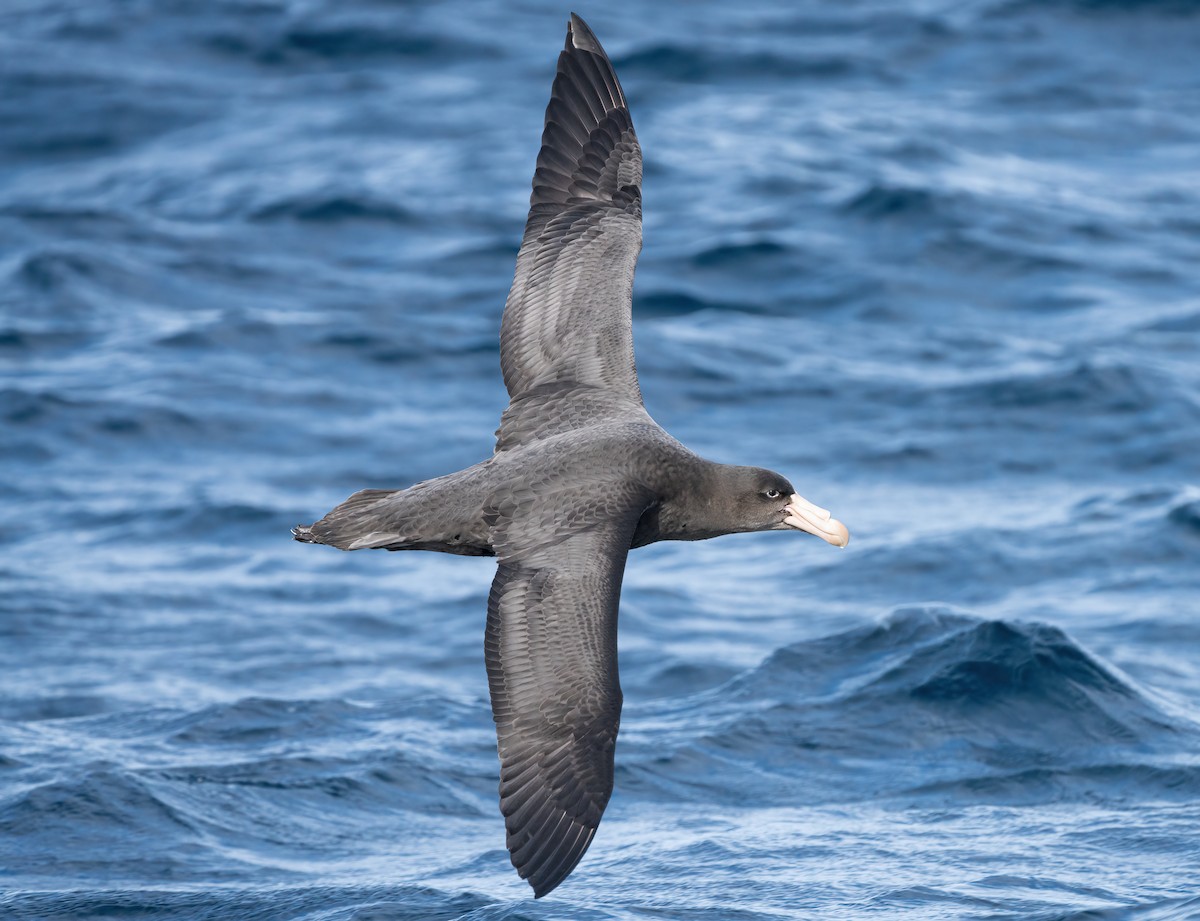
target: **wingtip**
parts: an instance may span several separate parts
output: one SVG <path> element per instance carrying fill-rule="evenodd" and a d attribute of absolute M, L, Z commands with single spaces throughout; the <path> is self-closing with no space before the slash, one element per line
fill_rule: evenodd
<path fill-rule="evenodd" d="M 533 890 L 534 899 L 540 899 L 552 892 L 562 884 L 574 869 L 579 861 L 575 858 L 565 870 L 560 869 L 556 872 L 535 880 L 533 876 L 527 877 L 526 881 Z"/>
<path fill-rule="evenodd" d="M 566 879 L 570 871 L 550 876 L 535 880 L 532 876 L 525 879 L 533 890 L 533 896 L 535 900 L 540 899 L 552 892 Z M 573 863 L 571 869 L 575 866 Z"/>
<path fill-rule="evenodd" d="M 543 843 L 535 850 L 532 862 L 518 862 L 516 853 L 510 847 L 510 855 L 519 874 L 533 889 L 535 899 L 539 899 L 553 891 L 569 877 L 578 865 L 589 848 L 597 830 L 593 827 L 577 827 L 574 835 L 556 843 L 552 842 Z M 545 850 L 550 844 L 549 853 Z"/>
<path fill-rule="evenodd" d="M 570 51 L 572 48 L 590 51 L 595 53 L 604 54 L 603 49 L 595 35 L 583 19 L 573 11 L 568 22 L 565 49 Z"/>

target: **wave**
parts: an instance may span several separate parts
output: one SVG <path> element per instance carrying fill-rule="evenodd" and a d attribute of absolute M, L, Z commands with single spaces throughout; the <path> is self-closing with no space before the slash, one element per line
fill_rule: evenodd
<path fill-rule="evenodd" d="M 298 701 L 263 698 L 247 698 L 233 703 L 214 705 L 181 718 L 170 732 L 170 739 L 177 743 L 202 746 L 238 745 L 262 739 L 278 741 L 293 737 L 311 737 L 315 734 L 331 733 L 350 738 L 349 728 L 370 709 L 341 700 Z"/>
<path fill-rule="evenodd" d="M 1024 800 L 1120 796 L 1139 781 L 1185 796 L 1200 783 L 1200 768 L 1155 763 L 1183 751 L 1200 739 L 1195 727 L 1165 713 L 1126 678 L 1082 649 L 1061 630 L 1048 624 L 980 619 L 946 607 L 900 608 L 882 623 L 782 648 L 756 668 L 718 690 L 695 699 L 684 712 L 692 728 L 716 720 L 720 728 L 676 734 L 676 746 L 669 755 L 630 763 L 631 785 L 643 791 L 700 787 L 720 801 L 730 796 L 721 789 L 732 773 L 747 775 L 746 787 L 734 797 L 740 802 L 794 795 L 799 784 L 806 799 L 836 798 L 869 789 L 876 795 L 915 796 L 951 790 L 990 790 L 992 795 L 1019 795 Z"/>
<path fill-rule="evenodd" d="M 92 877 L 193 880 L 234 879 L 261 873 L 264 867 L 286 868 L 296 859 L 342 858 L 362 836 L 382 840 L 404 823 L 491 820 L 495 812 L 495 758 L 469 758 L 423 741 L 426 731 L 396 735 L 396 720 L 452 719 L 461 708 L 447 702 L 412 701 L 393 707 L 366 707 L 339 700 L 316 701 L 251 698 L 183 714 L 170 711 L 115 712 L 72 720 L 72 733 L 94 751 L 112 752 L 117 745 L 143 753 L 124 760 L 144 763 L 137 767 L 81 760 L 50 782 L 36 782 L 36 768 L 9 758 L 0 767 L 31 774 L 0 802 L 0 862 L 9 874 L 37 876 L 47 853 L 59 853 L 58 868 Z M 39 736 L 22 735 L 24 745 L 51 744 L 63 727 L 55 725 Z M 243 865 L 240 854 L 256 853 L 253 866 Z M 387 721 L 389 732 L 379 735 L 380 721 Z M 298 741 L 306 754 L 293 754 Z"/>
<path fill-rule="evenodd" d="M 1167 520 L 1178 528 L 1191 534 L 1200 535 L 1200 499 L 1194 499 L 1189 501 L 1182 501 L 1171 508 L 1167 515 Z"/>
<path fill-rule="evenodd" d="M 739 243 L 725 243 L 710 247 L 690 257 L 691 263 L 700 268 L 727 268 L 735 266 L 747 269 L 775 262 L 790 252 L 790 248 L 768 237 Z"/>
<path fill-rule="evenodd" d="M 749 305 L 732 305 L 699 296 L 691 292 L 677 289 L 664 289 L 636 296 L 633 309 L 635 317 L 661 317 L 684 316 L 710 310 L 735 310 L 746 313 Z"/>
<path fill-rule="evenodd" d="M 328 190 L 281 198 L 256 207 L 249 214 L 250 220 L 264 222 L 287 219 L 303 222 L 320 223 L 332 223 L 348 221 L 374 221 L 405 225 L 411 225 L 418 222 L 417 216 L 394 203 L 365 193 Z"/>
<path fill-rule="evenodd" d="M 982 404 L 1002 409 L 1073 407 L 1111 413 L 1139 413 L 1153 408 L 1162 398 L 1152 378 L 1142 369 L 1129 364 L 1105 363 L 1085 360 L 1066 366 L 1058 366 L 1039 373 L 1022 375 L 1010 374 L 987 381 L 962 385 L 954 391 L 958 401 L 978 405 Z"/>
<path fill-rule="evenodd" d="M 204 27 L 197 39 L 200 45 L 223 56 L 247 59 L 260 66 L 299 66 L 315 60 L 344 65 L 364 62 L 375 66 L 382 60 L 428 60 L 442 62 L 495 58 L 499 53 L 495 46 L 475 41 L 458 31 L 452 34 L 419 31 L 404 17 L 382 14 L 330 15 L 301 21 L 264 23 L 263 28 L 248 30 L 234 21 L 227 29 L 220 25 Z"/>
<path fill-rule="evenodd" d="M 59 328 L 45 329 L 21 328 L 16 325 L 19 321 L 12 317 L 12 326 L 4 327 L 0 326 L 0 356 L 27 358 L 36 354 L 47 355 L 60 354 L 84 348 L 91 344 L 95 337 L 87 332 L 77 329 Z"/>
<path fill-rule="evenodd" d="M 198 117 L 203 107 L 191 93 L 188 83 L 173 74 L 161 75 L 154 81 L 135 75 L 114 76 L 114 72 L 65 62 L 68 58 L 56 56 L 56 64 L 64 69 L 56 72 L 47 69 L 45 61 L 22 60 L 18 51 L 5 71 L 6 94 L 0 102 L 0 122 L 18 121 L 22 129 L 0 133 L 0 153 L 24 159 L 99 157 L 141 144 L 186 125 Z"/>
<path fill-rule="evenodd" d="M 1166 486 L 1156 486 L 1100 494 L 1088 497 L 1076 503 L 1072 509 L 1073 520 L 1081 522 L 1122 522 L 1127 525 L 1136 523 L 1155 533 L 1162 534 L 1162 525 L 1167 524 L 1182 534 L 1200 533 L 1200 500 L 1194 487 L 1175 488 Z"/>
<path fill-rule="evenodd" d="M 1024 802 L 1051 802 L 1070 798 L 1117 803 L 1135 795 L 1161 802 L 1193 803 L 1200 794 L 1200 765 L 1144 764 L 1132 761 L 1128 763 L 1084 765 L 1065 769 L 1035 767 L 1011 772 L 968 777 L 916 786 L 905 792 L 911 795 L 928 796 L 948 802 L 962 803 L 1017 804 Z"/>
<path fill-rule="evenodd" d="M 63 694 L 47 696 L 23 696 L 11 695 L 0 701 L 0 719 L 33 722 L 92 716 L 108 711 L 112 703 L 106 698 L 98 695 L 78 694 Z"/>
<path fill-rule="evenodd" d="M 78 510 L 72 524 L 91 539 L 104 542 L 157 543 L 176 541 L 189 545 L 195 544 L 197 535 L 204 535 L 206 540 L 225 538 L 233 540 L 255 534 L 282 539 L 294 523 L 294 514 L 276 507 L 251 501 L 215 501 L 198 495 L 188 504 L 163 503 L 157 498 L 133 496 L 115 504 L 102 505 L 95 510 Z M 201 565 L 197 560 L 191 565 Z"/>
<path fill-rule="evenodd" d="M 78 768 L 82 776 L 41 784 L 5 800 L 0 806 L 0 856 L 9 871 L 28 870 L 30 861 L 36 861 L 45 841 L 71 841 L 69 861 L 78 865 L 101 864 L 121 855 L 153 855 L 198 838 L 198 827 L 192 819 L 156 794 L 145 780 L 109 764 Z"/>
<path fill-rule="evenodd" d="M 1200 333 L 1200 311 L 1185 311 L 1178 314 L 1167 316 L 1139 327 L 1139 331 L 1174 334 L 1179 333 L 1189 334 Z M 1200 232 L 1200 224 L 1197 224 L 1197 231 Z"/>
<path fill-rule="evenodd" d="M 817 79 L 835 79 L 853 76 L 863 76 L 882 79 L 888 75 L 877 61 L 849 54 L 825 55 L 815 53 L 780 55 L 771 53 L 743 54 L 734 51 L 702 48 L 666 43 L 641 48 L 613 58 L 618 74 L 682 82 L 706 82 L 720 75 L 721 80 L 754 78 Z"/>
<path fill-rule="evenodd" d="M 1200 14 L 1200 2 L 1196 0 L 1052 0 L 1048 2 L 1041 0 L 1011 0 L 994 7 L 988 14 L 994 18 L 1045 11 L 1052 11 L 1057 8 L 1076 9 L 1085 13 L 1118 15 L 1123 14 L 1143 15 L 1156 13 L 1172 17 L 1189 17 Z"/>
<path fill-rule="evenodd" d="M 79 296 L 97 290 L 117 291 L 129 289 L 142 283 L 143 269 L 122 256 L 85 245 L 53 243 L 36 250 L 26 252 L 11 261 L 7 275 L 10 282 L 31 293 L 54 296 L 52 300 L 39 304 L 47 317 L 61 322 L 64 311 L 86 314 L 91 312 L 91 302 Z"/>
<path fill-rule="evenodd" d="M 286 840 L 288 830 L 302 828 L 313 833 L 294 835 L 297 840 L 319 841 L 331 826 L 352 822 L 363 829 L 379 820 L 380 813 L 395 817 L 415 814 L 437 817 L 492 815 L 492 809 L 472 780 L 437 763 L 425 763 L 421 758 L 386 750 L 367 751 L 347 741 L 345 748 L 353 757 L 323 755 L 265 757 L 231 763 L 194 764 L 143 772 L 155 784 L 162 798 L 209 827 L 220 826 L 227 841 L 242 838 Z M 486 792 L 494 793 L 494 781 Z"/>
<path fill-rule="evenodd" d="M 927 221 L 936 220 L 948 226 L 953 226 L 953 214 L 949 202 L 942 196 L 927 188 L 899 186 L 878 182 L 873 182 L 855 194 L 842 204 L 842 210 L 846 213 L 876 220 L 892 219 Z"/>
<path fill-rule="evenodd" d="M 33 391 L 19 387 L 0 389 L 0 419 L 15 428 L 28 428 L 38 435 L 53 433 L 76 443 L 90 438 L 139 440 L 147 436 L 157 438 L 193 435 L 203 426 L 196 417 L 173 406 L 136 404 L 121 400 L 101 400 L 70 397 L 47 391 Z"/>
<path fill-rule="evenodd" d="M 925 249 L 924 257 L 928 262 L 941 264 L 958 271 L 972 273 L 985 272 L 1001 278 L 1027 278 L 1033 274 L 1053 275 L 1085 270 L 1088 266 L 1079 260 L 1082 254 L 1062 248 L 1054 249 L 1030 240 L 1017 238 L 1010 234 L 975 228 L 952 228 L 942 234 Z M 1075 306 L 1073 301 L 1068 300 L 1067 306 Z"/>
<path fill-rule="evenodd" d="M 492 904 L 490 899 L 476 893 L 411 885 L 375 886 L 315 886 L 273 885 L 263 888 L 231 889 L 227 887 L 206 887 L 204 891 L 157 888 L 134 889 L 110 887 L 98 891 L 0 894 L 0 906 L 13 921 L 43 921 L 48 918 L 119 917 L 150 921 L 185 918 L 189 921 L 299 921 L 336 921 L 382 919 L 393 921 L 456 921 Z M 490 918 L 522 918 L 515 910 L 488 914 Z"/>

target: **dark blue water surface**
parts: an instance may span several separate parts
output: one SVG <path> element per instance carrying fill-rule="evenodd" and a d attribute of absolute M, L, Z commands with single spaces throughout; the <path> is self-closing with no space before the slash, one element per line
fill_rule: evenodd
<path fill-rule="evenodd" d="M 567 7 L 557 5 L 256 0 L 5 0 L 0 18 L 0 918 L 342 919 L 1174 919 L 1200 916 L 1200 5 L 1186 0 L 616 3 L 579 8 L 613 54 L 645 149 L 645 245 L 635 293 L 636 342 L 647 408 L 668 430 L 710 458 L 773 466 L 848 523 L 855 539 L 844 553 L 801 535 L 767 534 L 642 549 L 630 559 L 620 616 L 625 709 L 614 797 L 589 855 L 558 892 L 536 904 L 507 862 L 482 653 L 485 601 L 494 562 L 429 554 L 343 553 L 291 542 L 289 532 L 364 486 L 397 487 L 483 459 L 504 405 L 496 342 Z"/>

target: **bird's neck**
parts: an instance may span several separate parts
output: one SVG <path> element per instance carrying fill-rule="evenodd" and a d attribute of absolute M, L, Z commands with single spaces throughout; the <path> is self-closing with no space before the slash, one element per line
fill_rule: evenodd
<path fill-rule="evenodd" d="M 663 540 L 702 540 L 730 533 L 738 529 L 731 527 L 728 509 L 722 499 L 724 495 L 723 484 L 738 468 L 697 458 L 697 462 L 687 477 L 679 478 L 687 485 L 682 490 L 669 492 L 643 515 L 631 546 L 636 547 Z"/>

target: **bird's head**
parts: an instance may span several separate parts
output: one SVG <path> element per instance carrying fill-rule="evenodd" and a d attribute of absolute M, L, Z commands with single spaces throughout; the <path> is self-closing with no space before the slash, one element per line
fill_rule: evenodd
<path fill-rule="evenodd" d="M 728 480 L 724 493 L 732 507 L 729 511 L 730 518 L 738 523 L 741 531 L 784 530 L 800 530 L 812 534 L 842 549 L 849 543 L 849 533 L 845 525 L 832 517 L 829 511 L 816 505 L 799 495 L 789 481 L 780 474 L 763 468 L 747 467 L 726 468 Z"/>

